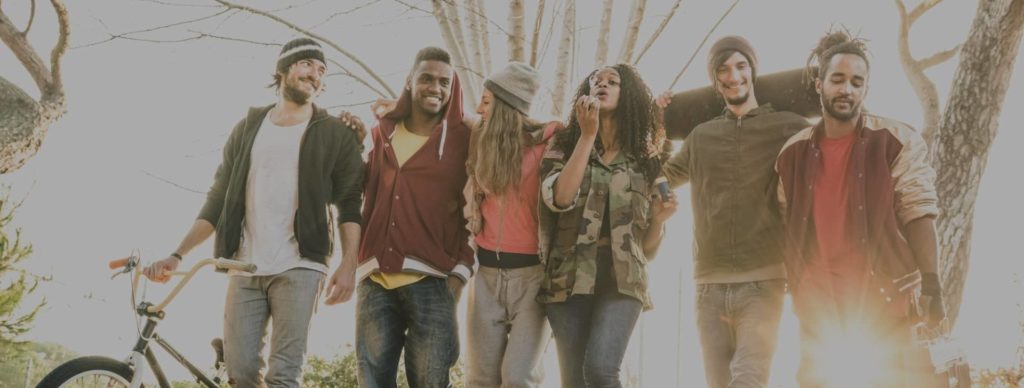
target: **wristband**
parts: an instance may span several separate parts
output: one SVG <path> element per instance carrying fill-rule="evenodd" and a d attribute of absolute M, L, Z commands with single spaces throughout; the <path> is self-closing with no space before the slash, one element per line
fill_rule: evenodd
<path fill-rule="evenodd" d="M 178 259 L 180 261 L 178 262 L 183 261 L 183 256 L 176 252 L 174 252 L 169 255 L 172 257 L 174 257 Z"/>

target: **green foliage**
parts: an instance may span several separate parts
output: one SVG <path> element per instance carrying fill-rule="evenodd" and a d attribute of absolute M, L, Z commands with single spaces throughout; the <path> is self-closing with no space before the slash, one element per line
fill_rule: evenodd
<path fill-rule="evenodd" d="M 347 354 L 341 357 L 337 356 L 331 359 L 322 358 L 315 356 L 311 356 L 304 367 L 304 387 L 313 388 L 358 387 L 357 372 L 357 361 L 355 352 L 351 345 L 346 345 Z M 460 388 L 465 387 L 463 368 L 463 363 L 460 357 L 459 363 L 451 369 L 450 377 L 453 388 Z M 407 378 L 405 372 L 403 356 L 399 364 L 397 382 L 399 388 L 408 388 Z"/>
<path fill-rule="evenodd" d="M 18 339 L 31 328 L 31 324 L 45 302 L 38 304 L 26 313 L 22 313 L 23 309 L 21 305 L 25 297 L 35 291 L 40 279 L 15 266 L 32 254 L 32 245 L 21 241 L 21 228 L 15 228 L 12 234 L 11 225 L 15 212 L 21 204 L 10 200 L 10 187 L 1 187 L 0 192 L 0 359 L 10 359 L 16 357 L 25 347 L 27 343 Z"/>
<path fill-rule="evenodd" d="M 76 357 L 75 353 L 61 345 L 52 343 L 44 343 L 30 342 L 22 345 L 15 357 L 4 358 L 0 365 L 0 387 L 20 387 L 25 386 L 26 373 L 30 383 L 34 384 L 40 380 L 48 373 L 59 365 Z"/>

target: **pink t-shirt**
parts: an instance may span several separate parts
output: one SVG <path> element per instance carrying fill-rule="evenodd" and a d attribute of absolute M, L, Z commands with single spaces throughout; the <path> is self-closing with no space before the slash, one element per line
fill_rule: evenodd
<path fill-rule="evenodd" d="M 484 221 L 480 233 L 474 237 L 478 247 L 493 251 L 535 255 L 538 254 L 538 233 L 539 169 L 546 143 L 552 136 L 559 125 L 555 122 L 545 126 L 543 137 L 544 141 L 525 150 L 522 159 L 521 181 L 517 190 L 503 196 L 487 195 L 479 207 Z"/>

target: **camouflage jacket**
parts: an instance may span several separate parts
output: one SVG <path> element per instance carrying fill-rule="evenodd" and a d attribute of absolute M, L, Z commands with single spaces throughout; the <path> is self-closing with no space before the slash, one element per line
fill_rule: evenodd
<path fill-rule="evenodd" d="M 620 154 L 608 166 L 602 162 L 596 151 L 592 152 L 575 202 L 564 210 L 554 204 L 554 185 L 568 157 L 551 142 L 541 164 L 541 192 L 539 240 L 541 260 L 546 267 L 537 300 L 542 303 L 561 302 L 576 294 L 593 294 L 596 280 L 598 247 L 604 217 L 610 217 L 610 241 L 614 274 L 619 292 L 640 300 L 646 311 L 652 307 L 647 290 L 648 279 L 645 268 L 648 260 L 643 250 L 642 242 L 651 218 L 652 186 L 633 159 Z M 605 214 L 607 203 L 609 214 Z"/>

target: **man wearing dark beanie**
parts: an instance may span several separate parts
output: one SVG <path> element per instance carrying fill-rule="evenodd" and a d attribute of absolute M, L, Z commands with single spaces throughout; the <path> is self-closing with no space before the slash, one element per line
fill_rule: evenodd
<path fill-rule="evenodd" d="M 697 287 L 697 319 L 708 387 L 766 387 L 777 340 L 777 332 L 784 300 L 786 271 L 783 264 L 781 222 L 774 204 L 774 185 L 777 179 L 773 169 L 775 158 L 787 138 L 809 125 L 807 120 L 795 113 L 776 111 L 769 105 L 758 105 L 755 88 L 758 61 L 754 49 L 746 39 L 734 35 L 717 40 L 708 53 L 708 73 L 714 87 L 727 104 L 723 115 L 697 126 L 684 142 L 681 150 L 666 163 L 663 171 L 673 188 L 690 182 L 694 219 L 694 274 Z M 662 108 L 668 105 L 671 94 L 667 92 L 657 99 Z"/>
<path fill-rule="evenodd" d="M 238 387 L 299 387 L 311 317 L 328 269 L 328 260 L 333 252 L 332 230 L 336 221 L 341 230 L 342 262 L 329 281 L 327 304 L 343 302 L 351 297 L 354 286 L 360 232 L 363 167 L 355 131 L 310 102 L 320 92 L 326 67 L 320 45 L 311 39 L 299 38 L 286 43 L 277 57 L 272 85 L 278 96 L 276 104 L 252 108 L 231 132 L 223 149 L 223 159 L 217 170 L 205 203 L 192 227 L 170 256 L 147 267 L 144 275 L 156 281 L 165 281 L 188 253 L 215 233 L 214 256 L 256 264 L 255 274 L 230 270 L 224 317 L 224 356 L 231 385 Z M 269 364 L 261 357 L 269 322 L 273 324 Z M 340 217 L 334 219 L 330 206 L 337 208 Z"/>

